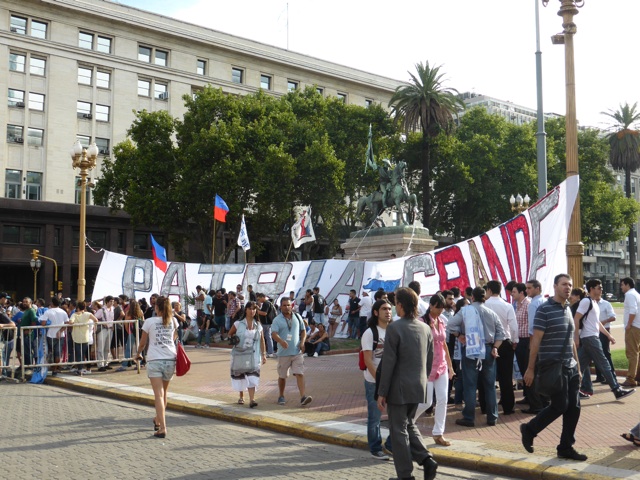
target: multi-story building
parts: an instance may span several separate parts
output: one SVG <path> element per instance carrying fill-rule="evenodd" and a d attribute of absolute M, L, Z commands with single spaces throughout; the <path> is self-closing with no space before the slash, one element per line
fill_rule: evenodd
<path fill-rule="evenodd" d="M 124 140 L 137 110 L 165 110 L 180 118 L 185 111 L 182 95 L 191 94 L 209 83 L 231 94 L 248 94 L 263 89 L 275 95 L 312 85 L 323 95 L 340 97 L 346 103 L 366 106 L 375 102 L 386 105 L 395 89 L 401 82 L 276 47 L 227 34 L 105 0 L 5 0 L 0 5 L 0 90 L 7 93 L 5 107 L 0 106 L 0 127 L 7 135 L 0 135 L 0 185 L 4 184 L 4 192 L 0 197 L 0 289 L 28 294 L 33 276 L 29 263 L 31 249 L 38 249 L 42 255 L 57 259 L 65 294 L 71 295 L 76 291 L 80 196 L 77 173 L 73 170 L 69 150 L 78 139 L 84 147 L 95 141 L 99 151 L 97 166 L 91 173 L 91 181 L 99 178 L 103 159 L 110 154 L 113 145 Z M 97 251 L 102 248 L 138 256 L 150 256 L 148 230 L 133 231 L 126 214 L 111 215 L 105 207 L 89 206 L 87 220 L 87 233 L 90 245 Z M 39 279 L 39 291 L 48 293 L 53 285 L 53 265 L 45 260 Z M 86 279 L 94 278 L 102 255 L 88 253 Z"/>
<path fill-rule="evenodd" d="M 503 117 L 510 123 L 520 125 L 538 120 L 537 119 L 537 109 L 531 108 L 515 104 L 509 101 L 501 100 L 496 98 L 473 92 L 463 92 L 460 96 L 468 110 L 474 107 L 483 107 L 491 114 L 496 114 Z M 560 115 L 553 113 L 544 113 L 545 120 L 559 117 Z M 460 111 L 460 116 L 464 115 L 464 111 Z"/>

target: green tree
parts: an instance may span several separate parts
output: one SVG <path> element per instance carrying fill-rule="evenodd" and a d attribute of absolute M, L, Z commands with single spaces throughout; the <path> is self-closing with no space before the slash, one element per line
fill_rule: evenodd
<path fill-rule="evenodd" d="M 601 112 L 613 120 L 612 131 L 608 136 L 610 148 L 610 164 L 616 170 L 622 170 L 625 174 L 625 191 L 627 198 L 631 198 L 631 173 L 636 171 L 640 166 L 640 131 L 633 127 L 640 121 L 640 113 L 637 109 L 637 102 L 631 106 L 627 103 L 620 105 L 618 111 Z M 636 247 L 634 231 L 635 225 L 630 225 L 628 235 L 629 245 L 630 276 L 635 279 L 637 275 L 636 262 Z"/>
<path fill-rule="evenodd" d="M 422 133 L 421 154 L 421 177 L 423 216 L 423 225 L 429 229 L 432 210 L 430 205 L 432 140 L 442 132 L 449 133 L 453 126 L 453 117 L 458 110 L 464 108 L 464 104 L 459 97 L 457 90 L 444 86 L 444 73 L 440 73 L 441 66 L 430 67 L 428 60 L 425 64 L 421 62 L 415 65 L 417 74 L 408 72 L 411 78 L 410 84 L 398 87 L 389 102 L 394 117 L 402 126 L 407 133 L 416 128 L 420 128 Z"/>

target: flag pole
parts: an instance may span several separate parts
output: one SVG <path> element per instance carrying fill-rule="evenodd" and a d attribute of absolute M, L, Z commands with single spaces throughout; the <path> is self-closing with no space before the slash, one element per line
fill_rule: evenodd
<path fill-rule="evenodd" d="M 292 239 L 288 250 L 286 255 L 285 262 L 289 261 L 288 260 L 289 254 L 291 250 L 291 248 L 293 245 L 293 239 Z"/>
<path fill-rule="evenodd" d="M 212 265 L 215 264 L 215 253 L 216 233 L 216 220 L 214 216 L 213 227 L 213 232 L 212 251 Z M 214 208 L 215 210 L 215 205 Z"/>

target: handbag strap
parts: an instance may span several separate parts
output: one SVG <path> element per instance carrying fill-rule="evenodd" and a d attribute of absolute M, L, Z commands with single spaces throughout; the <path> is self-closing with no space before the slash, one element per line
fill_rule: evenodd
<path fill-rule="evenodd" d="M 568 342 L 571 332 L 568 325 L 567 323 L 567 332 L 561 351 L 561 356 L 557 359 L 562 360 L 562 355 L 568 343 Z"/>

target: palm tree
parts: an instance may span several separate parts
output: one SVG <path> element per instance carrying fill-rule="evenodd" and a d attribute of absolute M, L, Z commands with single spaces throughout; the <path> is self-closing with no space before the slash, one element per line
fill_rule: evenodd
<path fill-rule="evenodd" d="M 618 111 L 601 112 L 615 121 L 611 128 L 612 132 L 608 136 L 610 147 L 610 162 L 613 169 L 625 171 L 625 190 L 627 199 L 631 197 L 631 173 L 640 168 L 640 130 L 630 128 L 640 121 L 640 112 L 636 111 L 637 102 L 631 106 L 627 103 L 620 105 Z M 630 226 L 629 233 L 629 250 L 630 276 L 636 279 L 636 248 L 634 240 L 635 224 Z"/>
<path fill-rule="evenodd" d="M 423 135 L 421 153 L 423 204 L 423 225 L 428 228 L 430 223 L 430 189 L 431 167 L 431 140 L 441 132 L 450 133 L 454 125 L 453 117 L 464 105 L 456 89 L 443 87 L 444 73 L 440 73 L 441 66 L 431 67 L 427 61 L 423 66 L 422 62 L 415 65 L 417 76 L 408 71 L 412 81 L 407 85 L 399 86 L 390 100 L 389 104 L 396 121 L 400 123 L 406 132 L 417 128 L 421 129 Z"/>

